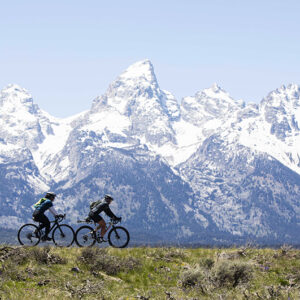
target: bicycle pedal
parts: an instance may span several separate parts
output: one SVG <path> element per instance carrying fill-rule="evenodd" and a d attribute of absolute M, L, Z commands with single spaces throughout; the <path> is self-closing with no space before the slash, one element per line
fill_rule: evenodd
<path fill-rule="evenodd" d="M 104 243 L 108 241 L 100 237 L 97 238 L 98 243 Z"/>

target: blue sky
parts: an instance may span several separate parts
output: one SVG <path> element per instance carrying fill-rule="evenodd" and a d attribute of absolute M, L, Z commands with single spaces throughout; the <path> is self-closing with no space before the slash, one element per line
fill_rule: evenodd
<path fill-rule="evenodd" d="M 295 83 L 300 84 L 300 23 L 299 19 L 300 1 L 282 0 L 265 1 L 201 0 L 167 0 L 137 1 L 133 0 L 99 1 L 56 0 L 48 1 L 0 1 L 0 89 L 11 83 L 16 83 L 29 90 L 40 107 L 56 117 L 66 117 L 90 108 L 92 100 L 105 92 L 109 84 L 113 80 L 132 63 L 147 58 L 153 63 L 156 75 L 161 88 L 170 91 L 180 101 L 183 96 L 193 95 L 198 91 L 210 86 L 215 82 L 228 92 L 235 99 L 258 102 L 272 90 L 284 84 Z"/>

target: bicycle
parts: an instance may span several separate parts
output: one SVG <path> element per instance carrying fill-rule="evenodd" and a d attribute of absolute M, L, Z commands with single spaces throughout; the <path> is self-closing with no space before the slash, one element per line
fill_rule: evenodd
<path fill-rule="evenodd" d="M 124 248 L 128 245 L 130 238 L 129 231 L 128 233 L 127 229 L 121 226 L 115 226 L 119 221 L 111 219 L 108 223 L 110 225 L 106 227 L 106 234 L 108 231 L 108 242 L 112 247 L 117 248 Z M 76 244 L 80 247 L 86 246 L 89 247 L 93 246 L 96 242 L 101 243 L 105 242 L 100 237 L 100 233 L 98 230 L 96 235 L 94 230 L 91 226 L 85 225 L 78 228 L 75 234 L 75 240 Z M 86 220 L 76 222 L 81 223 L 86 223 L 90 224 L 95 223 L 87 218 Z"/>
<path fill-rule="evenodd" d="M 64 247 L 68 247 L 72 245 L 76 236 L 72 227 L 66 224 L 60 224 L 65 217 L 65 213 L 63 216 L 57 217 L 53 221 L 49 222 L 53 224 L 50 229 L 49 234 L 52 230 L 52 240 L 56 246 Z M 20 227 L 18 234 L 18 240 L 21 245 L 34 246 L 38 245 L 41 240 L 41 237 L 44 236 L 44 230 L 46 229 L 39 230 L 37 225 L 29 223 Z"/>

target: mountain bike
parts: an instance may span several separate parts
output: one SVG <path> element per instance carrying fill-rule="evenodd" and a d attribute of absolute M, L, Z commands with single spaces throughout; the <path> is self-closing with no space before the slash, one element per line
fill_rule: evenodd
<path fill-rule="evenodd" d="M 60 224 L 65 217 L 65 215 L 54 218 L 56 220 L 51 221 L 52 225 L 50 229 L 49 234 L 50 234 L 52 230 L 52 240 L 56 246 L 67 247 L 71 246 L 74 241 L 75 237 L 74 231 L 72 227 L 66 224 Z M 33 246 L 38 245 L 41 240 L 41 238 L 44 234 L 45 228 L 39 230 L 37 225 L 29 223 L 21 226 L 18 232 L 18 240 L 21 245 Z"/>
<path fill-rule="evenodd" d="M 119 221 L 111 219 L 108 223 L 106 229 L 108 233 L 107 237 L 109 245 L 115 248 L 124 248 L 128 245 L 130 238 L 129 231 L 128 233 L 127 229 L 121 226 L 115 226 Z M 85 225 L 78 228 L 75 234 L 75 240 L 76 244 L 80 247 L 86 246 L 89 247 L 93 246 L 96 242 L 101 243 L 105 242 L 100 237 L 100 231 L 94 232 L 94 230 L 91 226 Z M 78 223 L 86 223 L 91 224 L 95 222 L 87 219 L 82 221 L 78 221 Z"/>

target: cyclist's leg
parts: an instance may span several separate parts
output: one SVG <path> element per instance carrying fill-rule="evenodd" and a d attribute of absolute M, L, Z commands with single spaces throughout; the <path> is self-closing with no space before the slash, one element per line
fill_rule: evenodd
<path fill-rule="evenodd" d="M 47 216 L 43 215 L 44 222 L 45 226 L 45 237 L 48 237 L 48 235 L 50 231 L 50 222 Z"/>
<path fill-rule="evenodd" d="M 106 232 L 106 224 L 103 218 L 99 215 L 95 215 L 91 213 L 90 215 L 89 213 L 89 216 L 94 222 L 98 224 L 98 225 L 95 229 L 94 231 L 96 232 L 97 230 L 101 229 L 101 231 L 100 236 L 103 237 Z"/>
<path fill-rule="evenodd" d="M 50 229 L 50 222 L 48 218 L 42 213 L 40 213 L 37 211 L 33 214 L 35 222 L 36 221 L 41 223 L 40 224 L 38 227 L 38 230 L 40 230 L 44 228 L 45 226 L 45 237 L 49 237 L 48 236 Z"/>
<path fill-rule="evenodd" d="M 35 222 L 39 222 L 40 223 L 38 227 L 38 230 L 40 230 L 44 228 L 45 226 L 40 218 L 40 212 L 37 210 L 36 209 L 33 213 L 33 219 Z"/>
<path fill-rule="evenodd" d="M 101 219 L 98 223 L 98 226 L 96 227 L 96 231 L 100 229 L 101 229 L 100 237 L 103 238 L 104 234 L 105 236 L 106 230 L 106 224 L 103 218 L 102 221 Z"/>

